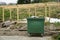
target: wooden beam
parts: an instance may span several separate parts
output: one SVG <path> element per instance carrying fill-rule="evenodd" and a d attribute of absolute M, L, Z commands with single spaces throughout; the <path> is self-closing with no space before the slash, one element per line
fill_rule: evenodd
<path fill-rule="evenodd" d="M 24 8 L 28 9 L 29 8 L 33 8 L 37 6 L 38 7 L 44 7 L 46 5 L 43 3 L 40 3 L 36 4 L 29 4 L 17 5 L 8 5 L 0 6 L 0 7 L 4 7 L 9 9 L 10 8 L 17 8 L 18 5 L 18 8 Z M 56 6 L 57 4 L 58 3 L 48 3 L 47 7 L 48 6 Z M 59 4 L 60 4 L 59 2 L 58 5 Z"/>

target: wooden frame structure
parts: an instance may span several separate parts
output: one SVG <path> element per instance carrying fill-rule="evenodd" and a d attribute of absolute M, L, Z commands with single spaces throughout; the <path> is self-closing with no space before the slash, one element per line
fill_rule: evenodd
<path fill-rule="evenodd" d="M 50 7 L 53 6 L 58 6 L 57 3 L 40 3 L 36 4 L 30 4 L 18 5 L 12 5 L 0 6 L 1 7 L 3 8 L 3 16 L 2 14 L 3 18 L 2 17 L 4 23 L 4 9 L 9 9 L 10 11 L 10 19 L 12 19 L 12 18 L 11 14 L 12 16 L 11 9 L 16 8 L 17 10 L 17 22 L 19 19 L 19 8 L 24 8 L 28 9 L 29 16 L 30 18 L 30 8 L 35 8 L 35 17 L 37 15 L 36 11 L 36 7 L 45 7 L 45 18 L 47 15 L 47 7 L 49 7 L 49 17 L 50 15 L 50 9 L 51 11 Z"/>

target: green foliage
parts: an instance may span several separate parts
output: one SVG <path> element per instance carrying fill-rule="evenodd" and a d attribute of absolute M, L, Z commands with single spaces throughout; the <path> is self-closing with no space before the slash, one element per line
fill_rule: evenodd
<path fill-rule="evenodd" d="M 54 35 L 51 37 L 55 40 L 60 40 L 60 34 L 59 33 Z"/>
<path fill-rule="evenodd" d="M 12 9 L 12 13 L 11 11 L 12 15 L 12 19 L 15 20 L 17 19 L 17 9 L 16 8 Z"/>
<path fill-rule="evenodd" d="M 60 22 L 56 22 L 54 23 L 55 27 L 60 27 Z"/>
<path fill-rule="evenodd" d="M 23 19 L 28 17 L 30 16 L 26 13 L 21 13 L 19 17 L 21 19 Z"/>
<path fill-rule="evenodd" d="M 39 3 L 44 2 L 42 3 L 47 2 L 57 2 L 59 0 L 36 0 L 30 1 L 32 0 L 18 0 L 17 3 L 18 4 L 26 4 L 35 3 Z"/>
<path fill-rule="evenodd" d="M 48 2 L 50 0 L 42 0 L 42 2 Z"/>
<path fill-rule="evenodd" d="M 2 8 L 0 8 L 0 20 L 2 20 Z"/>
<path fill-rule="evenodd" d="M 45 26 L 49 26 L 50 24 L 50 22 L 45 22 Z"/>
<path fill-rule="evenodd" d="M 43 1 L 41 0 L 33 0 L 32 4 L 33 3 L 38 3 Z"/>
<path fill-rule="evenodd" d="M 8 9 L 5 9 L 4 13 L 6 13 L 4 15 L 5 21 L 9 19 L 10 13 Z"/>
<path fill-rule="evenodd" d="M 26 4 L 30 3 L 30 0 L 18 0 L 17 4 Z"/>
<path fill-rule="evenodd" d="M 19 19 L 21 19 L 29 17 L 28 9 L 21 8 L 19 12 Z"/>

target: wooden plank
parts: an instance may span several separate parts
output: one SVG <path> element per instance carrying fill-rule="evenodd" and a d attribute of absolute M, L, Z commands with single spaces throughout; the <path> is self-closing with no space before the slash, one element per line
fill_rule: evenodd
<path fill-rule="evenodd" d="M 29 4 L 17 5 L 10 5 L 0 6 L 0 7 L 11 8 L 18 8 L 16 7 L 21 8 L 28 8 L 37 7 L 35 6 L 40 7 L 44 7 L 46 5 L 43 3 L 39 3 L 37 4 Z M 48 3 L 47 7 L 48 6 L 56 6 L 58 4 L 54 3 Z"/>

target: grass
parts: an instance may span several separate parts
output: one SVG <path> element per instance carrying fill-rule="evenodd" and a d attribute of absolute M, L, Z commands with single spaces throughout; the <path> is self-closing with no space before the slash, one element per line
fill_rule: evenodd
<path fill-rule="evenodd" d="M 55 27 L 60 27 L 60 22 L 56 22 L 54 23 Z"/>

